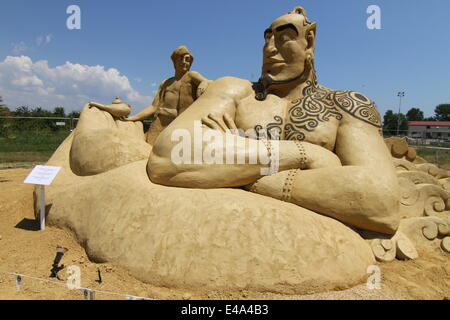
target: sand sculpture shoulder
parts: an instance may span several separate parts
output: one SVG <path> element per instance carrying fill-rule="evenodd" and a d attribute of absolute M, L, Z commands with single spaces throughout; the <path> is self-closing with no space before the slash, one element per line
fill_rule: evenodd
<path fill-rule="evenodd" d="M 382 122 L 380 114 L 375 103 L 366 96 L 358 92 L 352 91 L 333 91 L 330 97 L 339 108 L 350 115 L 355 118 L 371 125 L 379 129 L 383 128 L 382 127 Z"/>
<path fill-rule="evenodd" d="M 321 135 L 316 132 L 318 128 L 328 127 L 331 132 L 336 131 L 343 123 L 354 125 L 368 124 L 370 128 L 376 128 L 380 133 L 382 129 L 382 124 L 380 115 L 374 102 L 364 95 L 360 93 L 352 91 L 340 91 L 331 89 L 323 86 L 312 81 L 307 81 L 307 86 L 303 89 L 302 98 L 292 101 L 287 113 L 286 119 L 279 122 L 279 127 L 284 126 L 283 129 L 286 140 L 290 140 L 309 141 L 312 137 L 314 141 Z M 327 146 L 332 149 L 334 148 L 334 143 Z"/>

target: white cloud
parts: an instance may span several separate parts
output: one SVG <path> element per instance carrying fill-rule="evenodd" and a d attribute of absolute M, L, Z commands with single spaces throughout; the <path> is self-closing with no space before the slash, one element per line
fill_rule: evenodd
<path fill-rule="evenodd" d="M 107 104 L 111 102 L 115 96 L 120 96 L 122 100 L 132 105 L 134 112 L 146 106 L 152 101 L 152 97 L 143 96 L 132 87 L 128 78 L 113 68 L 107 69 L 103 66 L 92 66 L 77 64 L 69 62 L 55 67 L 49 67 L 48 62 L 44 60 L 33 62 L 29 56 L 8 56 L 0 65 L 0 95 L 8 106 L 12 108 L 24 105 L 35 107 L 39 106 L 50 110 L 57 106 L 64 106 L 67 111 L 80 110 L 84 104 L 90 101 L 94 101 Z"/>
<path fill-rule="evenodd" d="M 51 42 L 53 38 L 53 35 L 51 34 L 47 34 L 49 35 L 42 36 L 38 36 L 36 39 L 36 44 L 38 47 L 44 45 L 45 45 Z"/>
<path fill-rule="evenodd" d="M 18 43 L 13 43 L 12 46 L 12 52 L 15 54 L 20 54 L 24 52 L 28 49 L 28 47 L 25 43 L 25 42 L 22 41 Z"/>
<path fill-rule="evenodd" d="M 28 44 L 23 41 L 21 41 L 17 43 L 13 43 L 11 44 L 12 48 L 12 53 L 16 55 L 20 55 L 29 50 L 35 50 L 35 49 L 48 44 L 53 40 L 53 35 L 51 34 L 46 34 L 48 35 L 44 35 L 38 36 L 35 40 L 35 44 L 32 43 L 31 45 Z"/>

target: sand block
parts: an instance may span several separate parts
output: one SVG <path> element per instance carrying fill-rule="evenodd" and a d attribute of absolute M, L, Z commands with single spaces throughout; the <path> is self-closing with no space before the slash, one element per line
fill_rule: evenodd
<path fill-rule="evenodd" d="M 441 243 L 441 247 L 445 252 L 450 253 L 450 237 L 447 237 L 443 239 Z"/>
<path fill-rule="evenodd" d="M 390 262 L 394 260 L 396 256 L 396 248 L 392 240 L 384 239 L 374 239 L 371 243 L 372 250 L 375 257 L 377 261 L 382 262 Z"/>
<path fill-rule="evenodd" d="M 396 247 L 397 248 L 396 253 L 396 257 L 401 260 L 413 260 L 418 258 L 418 253 L 413 243 L 407 238 L 408 237 L 400 232 L 398 233 L 397 233 L 395 237 Z"/>

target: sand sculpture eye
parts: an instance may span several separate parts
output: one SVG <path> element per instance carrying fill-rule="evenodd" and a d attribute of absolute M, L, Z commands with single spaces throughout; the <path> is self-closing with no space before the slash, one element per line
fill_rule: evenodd
<path fill-rule="evenodd" d="M 290 30 L 285 30 L 279 37 L 282 42 L 290 41 L 295 39 L 296 35 L 294 31 Z"/>

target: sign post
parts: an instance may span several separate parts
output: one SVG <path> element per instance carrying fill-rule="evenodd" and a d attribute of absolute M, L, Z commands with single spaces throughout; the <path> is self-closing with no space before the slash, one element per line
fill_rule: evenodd
<path fill-rule="evenodd" d="M 45 186 L 43 185 L 38 186 L 40 187 L 40 228 L 41 230 L 45 230 Z"/>
<path fill-rule="evenodd" d="M 60 172 L 61 167 L 46 166 L 36 166 L 28 176 L 23 183 L 30 184 L 39 186 L 40 196 L 40 219 L 39 217 L 40 223 L 40 229 L 45 231 L 45 186 L 50 186 L 56 176 Z"/>

